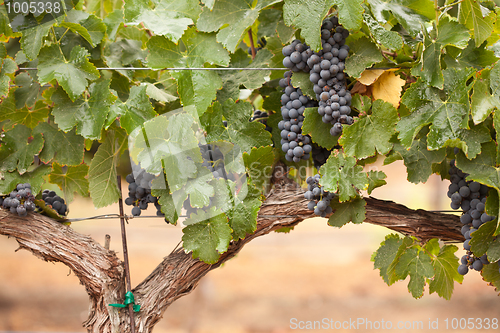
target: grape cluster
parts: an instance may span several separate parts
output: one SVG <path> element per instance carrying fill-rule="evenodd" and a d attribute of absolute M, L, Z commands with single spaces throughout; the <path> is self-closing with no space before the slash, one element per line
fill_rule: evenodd
<path fill-rule="evenodd" d="M 217 145 L 210 144 L 200 145 L 199 145 L 203 160 L 202 165 L 206 167 L 213 174 L 214 178 L 219 179 L 226 179 L 235 180 L 234 175 L 226 172 L 224 164 L 224 156 L 220 149 Z"/>
<path fill-rule="evenodd" d="M 496 218 L 488 215 L 485 210 L 486 197 L 490 188 L 475 181 L 466 181 L 465 179 L 468 175 L 455 166 L 455 159 L 450 162 L 450 167 L 449 171 L 451 183 L 449 186 L 448 195 L 451 199 L 451 208 L 455 210 L 461 208 L 463 213 L 460 219 L 463 225 L 461 231 L 466 240 L 463 246 L 468 253 L 461 258 L 461 264 L 457 271 L 462 275 L 466 275 L 470 268 L 480 272 L 484 265 L 489 264 L 486 254 L 480 257 L 475 257 L 471 250 L 470 241 L 473 233 L 483 224 Z"/>
<path fill-rule="evenodd" d="M 31 192 L 31 185 L 28 183 L 24 184 L 18 184 L 15 190 L 11 191 L 8 197 L 4 199 L 0 199 L 0 203 L 5 209 L 9 208 L 12 213 L 16 213 L 22 217 L 27 216 L 27 211 L 34 211 L 36 207 L 34 201 L 35 199 Z"/>
<path fill-rule="evenodd" d="M 257 52 L 263 48 L 267 45 L 267 42 L 265 38 L 263 36 L 257 43 L 257 48 L 255 48 L 255 52 Z M 252 55 L 251 47 L 249 47 L 248 50 L 248 54 L 251 55 Z"/>
<path fill-rule="evenodd" d="M 42 192 L 42 198 L 44 201 L 46 205 L 50 205 L 53 209 L 57 211 L 58 214 L 63 216 L 66 215 L 67 211 L 67 206 L 64 199 L 56 194 L 56 192 L 47 189 Z"/>
<path fill-rule="evenodd" d="M 324 21 L 321 29 L 322 50 L 310 57 L 307 62 L 308 66 L 311 68 L 310 75 L 310 80 L 314 85 L 314 91 L 319 102 L 318 112 L 322 117 L 323 123 L 329 123 L 333 125 L 329 132 L 333 137 L 342 134 L 342 124 L 352 125 L 354 119 L 350 116 L 351 110 L 351 95 L 347 88 L 344 72 L 345 62 L 349 52 L 349 48 L 345 43 L 345 39 L 349 36 L 349 31 L 338 25 L 338 20 L 335 16 Z"/>
<path fill-rule="evenodd" d="M 349 48 L 344 42 L 349 35 L 349 31 L 340 26 L 337 17 L 334 16 L 324 20 L 321 29 L 321 33 L 322 49 L 318 52 L 312 51 L 307 45 L 302 43 L 298 40 L 294 40 L 291 44 L 283 48 L 282 52 L 285 57 L 283 61 L 284 66 L 291 69 L 294 72 L 300 71 L 309 72 L 310 81 L 315 85 L 313 89 L 316 94 L 316 98 L 319 102 L 318 112 L 324 123 L 329 123 L 333 125 L 329 132 L 333 136 L 339 136 L 342 132 L 343 124 L 351 125 L 354 121 L 351 115 L 351 95 L 347 88 L 344 71 L 345 67 L 345 61 L 348 56 Z"/>
<path fill-rule="evenodd" d="M 259 110 L 255 110 L 252 117 L 250 118 L 249 122 L 257 121 L 265 125 L 265 130 L 271 133 L 272 132 L 272 128 L 267 125 L 267 120 L 269 116 L 267 112 Z"/>
<path fill-rule="evenodd" d="M 161 211 L 161 207 L 156 197 L 151 194 L 151 183 L 155 176 L 147 172 L 138 165 L 133 165 L 132 168 L 134 172 L 125 177 L 128 184 L 128 196 L 125 200 L 125 205 L 133 206 L 132 211 L 132 216 L 140 216 L 142 210 L 147 210 L 149 203 L 154 204 L 157 210 L 157 216 L 165 216 Z M 134 173 L 137 175 L 134 178 Z"/>
<path fill-rule="evenodd" d="M 319 216 L 324 217 L 332 212 L 332 209 L 330 205 L 331 200 L 335 197 L 335 193 L 325 191 L 325 190 L 319 186 L 320 174 L 316 174 L 315 176 L 307 178 L 306 182 L 308 185 L 308 190 L 304 194 L 305 199 L 310 200 L 308 204 L 308 209 L 314 211 L 314 214 Z"/>
<path fill-rule="evenodd" d="M 298 71 L 309 72 L 310 68 L 308 65 L 308 59 L 315 53 L 308 46 L 296 38 L 291 44 L 286 46 L 282 49 L 282 53 L 285 57 L 283 61 L 283 65 L 288 68 L 293 72 L 300 72 Z"/>
<path fill-rule="evenodd" d="M 331 151 L 325 148 L 319 146 L 313 145 L 312 156 L 314 165 L 317 170 L 321 169 L 320 168 L 326 161 L 330 155 Z"/>
<path fill-rule="evenodd" d="M 302 127 L 304 118 L 303 114 L 306 107 L 308 107 L 310 103 L 310 99 L 303 95 L 300 88 L 294 88 L 291 86 L 287 86 L 284 90 L 281 100 L 283 106 L 281 110 L 283 120 L 279 122 L 278 126 L 281 131 L 281 137 L 282 151 L 286 153 L 286 159 L 289 161 L 298 162 L 302 159 L 306 160 L 309 159 L 312 149 L 310 136 L 302 134 Z"/>

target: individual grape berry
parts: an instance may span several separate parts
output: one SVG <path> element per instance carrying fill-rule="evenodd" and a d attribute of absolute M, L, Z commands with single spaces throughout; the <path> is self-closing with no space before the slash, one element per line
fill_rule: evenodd
<path fill-rule="evenodd" d="M 466 275 L 468 273 L 469 269 L 467 265 L 461 264 L 463 265 L 459 265 L 458 269 L 458 273 L 461 275 Z"/>
<path fill-rule="evenodd" d="M 132 208 L 132 215 L 135 216 L 140 216 L 141 212 L 141 209 L 137 206 L 136 206 Z"/>

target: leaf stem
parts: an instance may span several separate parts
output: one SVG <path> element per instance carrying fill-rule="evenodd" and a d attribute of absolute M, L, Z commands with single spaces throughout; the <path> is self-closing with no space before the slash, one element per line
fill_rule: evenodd
<path fill-rule="evenodd" d="M 252 60 L 254 60 L 256 55 L 256 52 L 253 39 L 252 31 L 251 27 L 248 31 L 249 38 L 251 46 Z"/>
<path fill-rule="evenodd" d="M 439 20 L 439 16 L 440 12 L 438 4 L 438 0 L 434 0 L 435 17 L 436 31 L 436 37 L 438 32 L 437 29 L 439 28 L 437 28 Z"/>
<path fill-rule="evenodd" d="M 65 35 L 70 29 L 68 27 L 66 30 L 58 41 L 55 41 L 59 44 L 60 43 L 62 39 Z"/>
<path fill-rule="evenodd" d="M 60 41 L 57 41 L 57 38 L 55 33 L 54 26 L 51 26 L 52 32 L 57 45 L 59 49 L 61 54 L 62 54 L 64 59 L 66 59 L 60 45 Z"/>
<path fill-rule="evenodd" d="M 437 8 L 440 10 L 442 10 L 453 6 L 461 3 L 462 1 L 463 3 L 463 0 L 459 0 L 455 2 L 447 5 L 444 5 L 440 7 Z"/>

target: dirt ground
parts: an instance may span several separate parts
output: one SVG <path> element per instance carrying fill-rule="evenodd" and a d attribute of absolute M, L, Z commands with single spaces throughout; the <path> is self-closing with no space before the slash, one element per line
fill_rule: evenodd
<path fill-rule="evenodd" d="M 377 323 L 390 321 L 395 331 L 410 332 L 446 331 L 446 318 L 450 327 L 453 318 L 500 318 L 499 299 L 493 288 L 487 286 L 476 272 L 469 273 L 462 285 L 455 284 L 455 292 L 450 302 L 440 298 L 435 294 L 429 295 L 427 287 L 423 298 L 415 301 L 407 291 L 408 280 L 388 287 L 379 276 L 378 270 L 374 270 L 369 257 L 390 230 L 372 225 L 349 225 L 339 229 L 328 227 L 325 219 L 316 218 L 305 221 L 289 234 L 271 234 L 253 241 L 245 247 L 237 257 L 206 276 L 194 292 L 173 304 L 156 327 L 155 333 L 240 333 L 277 333 L 298 331 L 294 326 L 301 321 L 320 321 L 324 319 L 336 321 L 372 321 L 372 330 L 361 324 L 359 328 L 335 329 L 341 332 L 378 332 Z M 87 318 L 88 302 L 87 295 L 75 276 L 62 264 L 45 263 L 25 251 L 15 252 L 17 245 L 15 240 L 2 237 L 0 243 L 0 331 L 63 332 L 84 332 L 81 323 Z M 168 225 L 157 219 L 132 220 L 127 229 L 132 281 L 133 286 L 145 278 L 163 258 L 176 246 L 182 235 L 181 228 Z M 436 177 L 418 186 L 407 184 L 401 163 L 379 168 L 389 174 L 388 182 L 394 186 L 375 190 L 371 195 L 383 199 L 391 199 L 414 208 L 433 209 L 448 209 L 445 184 Z M 91 235 L 103 244 L 105 234 L 111 234 L 111 248 L 120 253 L 119 222 L 114 219 L 73 223 L 72 227 L 79 232 Z M 79 199 L 71 205 L 71 217 L 98 215 L 103 212 L 117 212 L 114 206 L 92 212 L 90 201 Z M 438 320 L 438 329 L 429 329 L 429 323 Z M 399 321 L 408 329 L 396 329 Z M 321 332 L 321 329 L 309 329 L 308 332 Z"/>

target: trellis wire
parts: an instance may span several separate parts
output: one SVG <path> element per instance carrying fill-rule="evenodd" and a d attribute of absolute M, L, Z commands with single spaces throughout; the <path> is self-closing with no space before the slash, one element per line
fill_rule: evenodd
<path fill-rule="evenodd" d="M 168 70 L 172 71 L 179 70 L 198 70 L 219 71 L 242 70 L 277 70 L 288 71 L 288 68 L 246 68 L 248 67 L 242 68 L 205 68 L 201 67 L 185 68 L 187 67 L 181 68 L 154 68 L 156 69 L 145 67 L 97 67 L 96 70 Z M 394 69 L 398 67 L 383 67 L 381 68 L 368 68 L 365 70 L 385 70 Z M 33 68 L 19 67 L 18 70 L 38 70 L 38 68 Z"/>
<path fill-rule="evenodd" d="M 152 215 L 138 216 L 134 216 L 126 215 L 121 216 L 118 214 L 107 214 L 103 215 L 99 215 L 90 217 L 66 219 L 61 222 L 79 222 L 88 220 L 101 219 L 117 219 L 124 218 L 127 220 L 139 219 L 144 218 L 165 218 L 162 216 Z M 274 218 L 301 217 L 305 215 L 295 215 L 259 215 L 259 217 L 268 218 Z M 459 211 L 447 210 L 432 210 L 426 212 L 439 213 L 460 213 Z M 377 217 L 392 216 L 390 215 L 377 215 Z M 179 217 L 189 217 L 186 215 L 179 215 Z"/>

